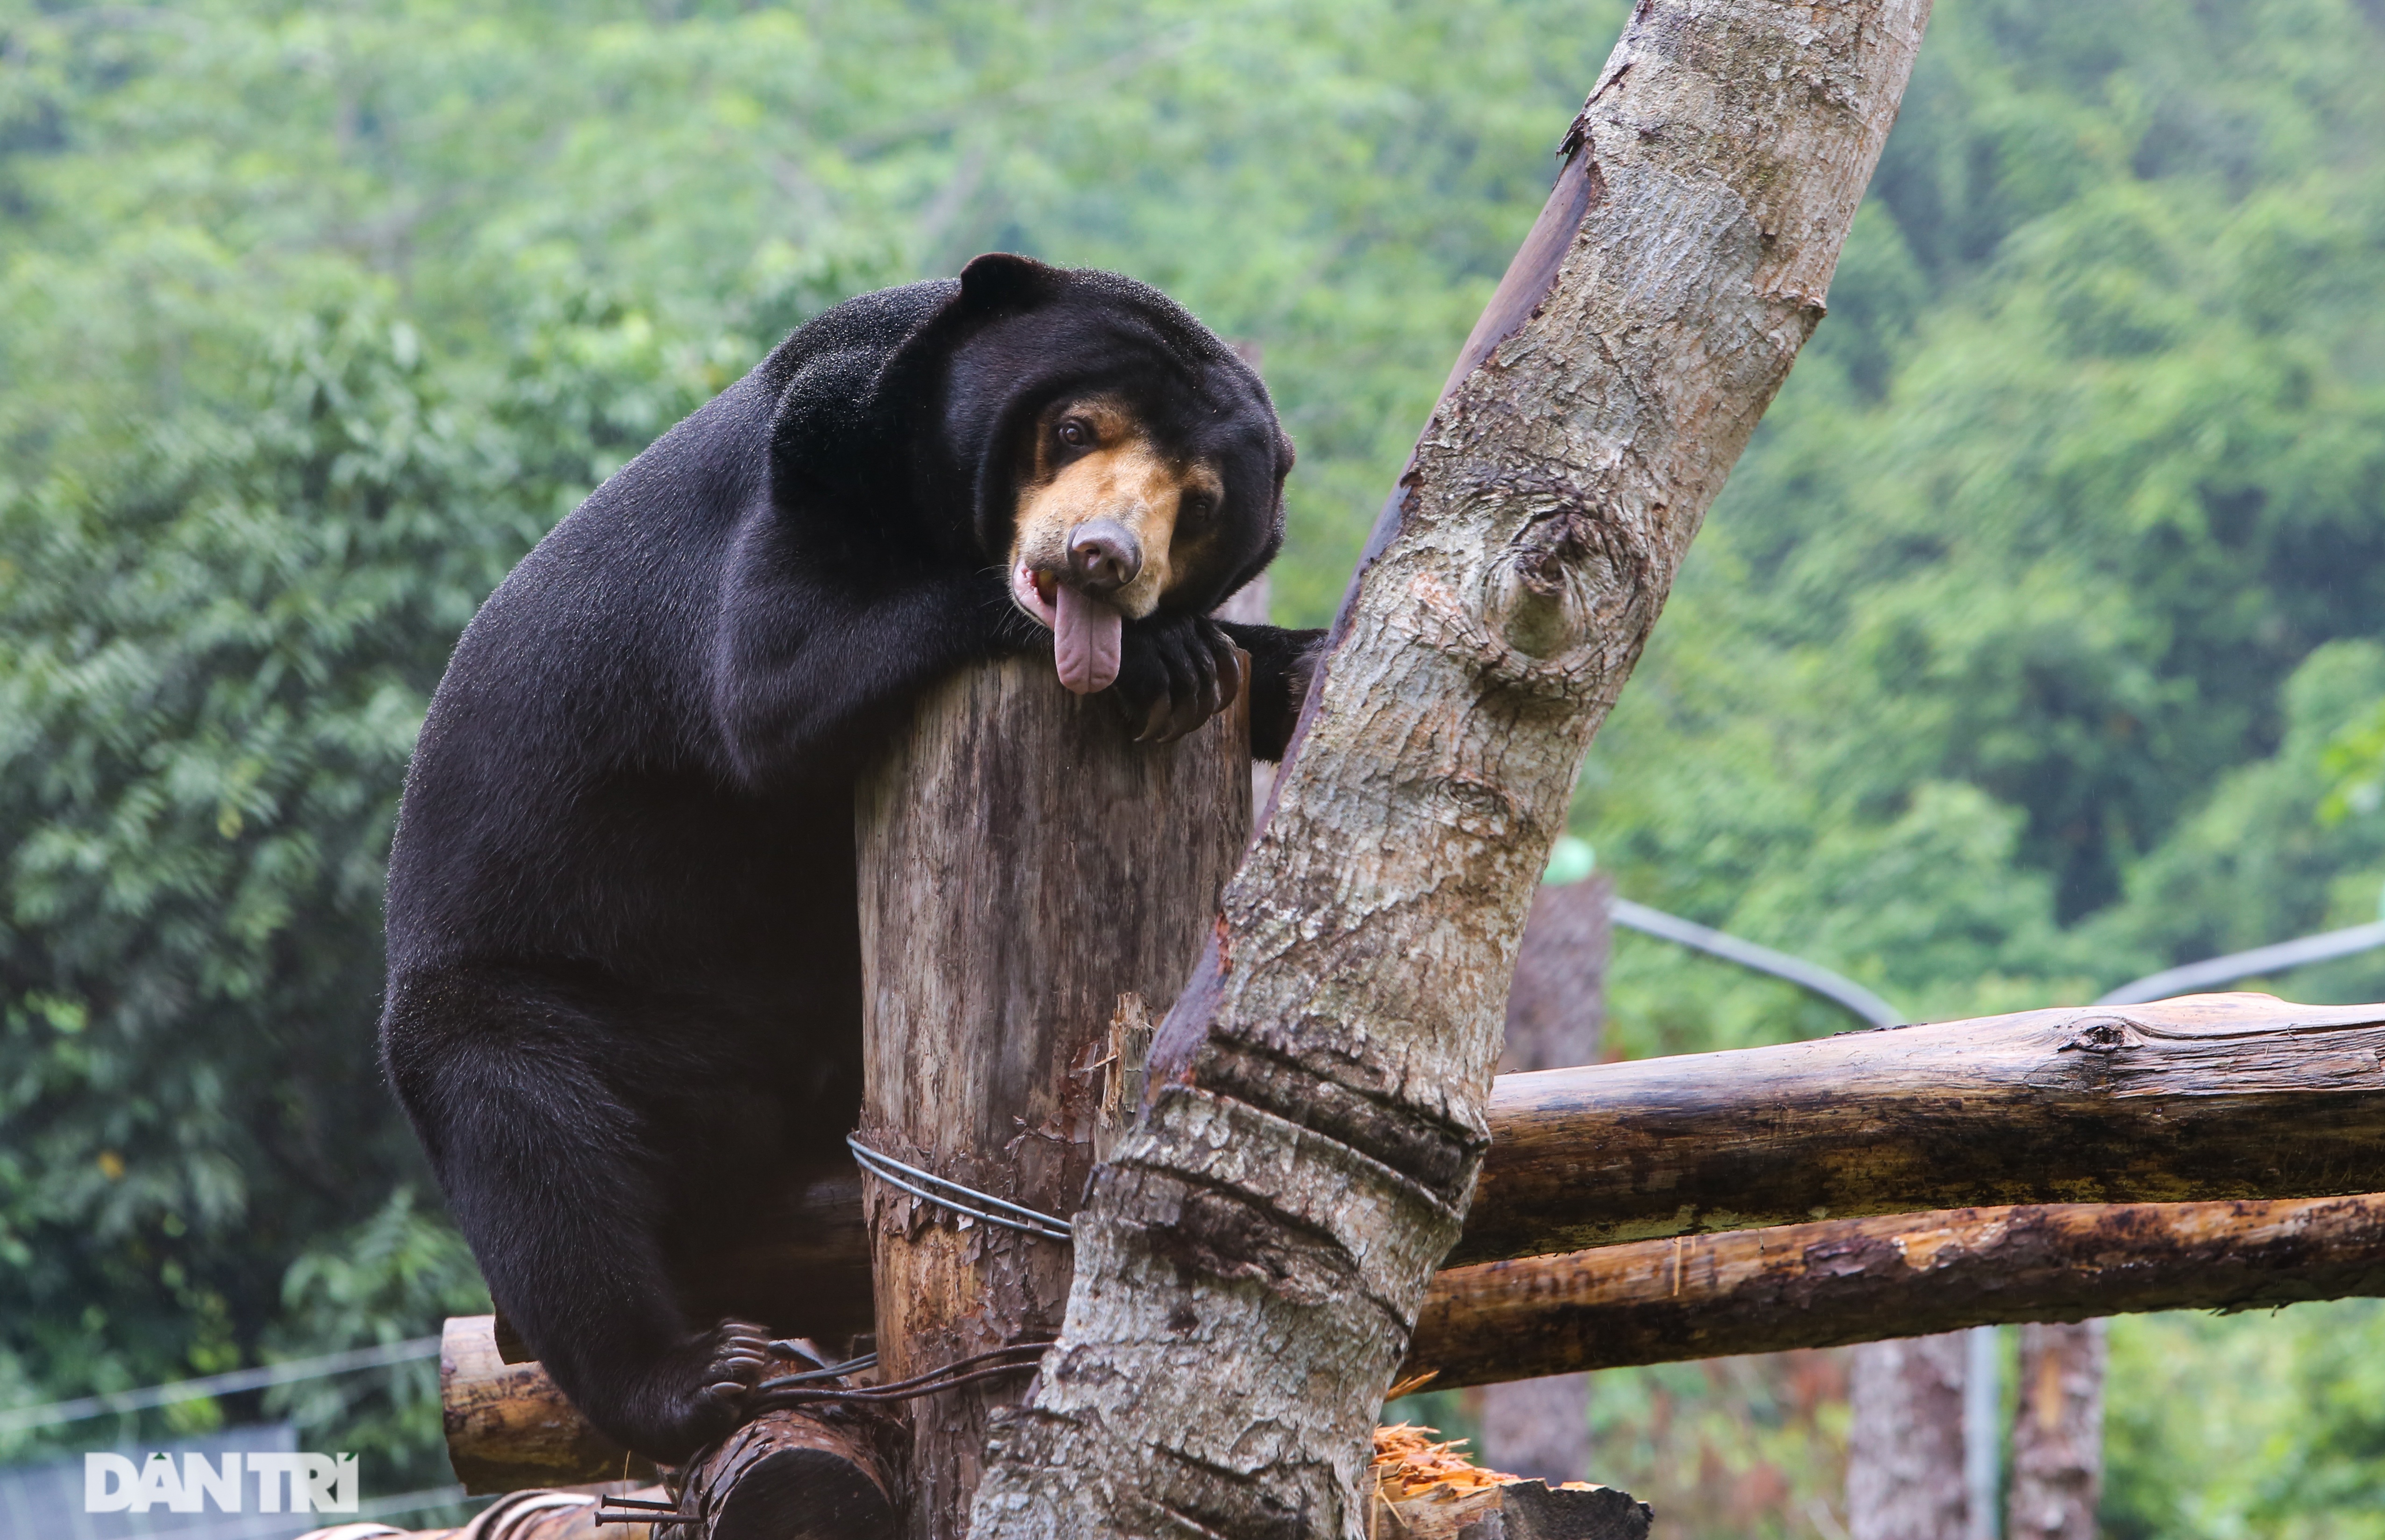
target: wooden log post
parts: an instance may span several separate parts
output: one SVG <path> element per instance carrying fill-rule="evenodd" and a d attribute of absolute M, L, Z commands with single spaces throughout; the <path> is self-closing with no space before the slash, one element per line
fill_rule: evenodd
<path fill-rule="evenodd" d="M 1556 186 L 1471 337 L 1360 564 L 1259 839 L 1232 883 L 1201 969 L 1154 1041 L 1151 1098 L 1081 1210 L 1068 1327 L 1022 1414 L 1005 1420 L 976 1505 L 976 1540 L 1133 1540 L 1161 1533 L 1359 1536 L 1365 1513 L 1359 1453 L 1436 1264 L 1458 1235 L 1487 1130 L 1483 1115 L 1515 940 L 1591 736 L 1631 670 L 1699 520 L 1807 335 L 1917 49 L 1928 0 L 1806 7 L 1719 0 L 1642 0 L 1562 146 Z"/>
<path fill-rule="evenodd" d="M 1589 1066 L 1600 1060 L 1605 1012 L 1605 981 L 1611 958 L 1614 880 L 1603 871 L 1579 881 L 1544 883 L 1534 895 L 1519 947 L 1506 1005 L 1502 1051 L 1496 1067 L 1500 1075 Z"/>
<path fill-rule="evenodd" d="M 1975 1534 L 1963 1471 L 1966 1339 L 1958 1333 L 1895 1339 L 1867 1345 L 1849 1365 L 1850 1423 L 1846 1494 L 1849 1540 L 1958 1540 Z"/>
<path fill-rule="evenodd" d="M 910 731 L 858 790 L 856 813 L 866 997 L 868 1084 L 860 1138 L 885 1157 L 1064 1220 L 1077 1209 L 1096 1158 L 1114 1028 L 1168 1008 L 1216 920 L 1218 895 L 1248 840 L 1250 784 L 1246 719 L 1236 709 L 1173 745 L 1134 745 L 1106 699 L 1068 695 L 1044 663 L 1018 658 L 959 674 L 921 701 Z M 997 1347 L 1056 1335 L 1072 1273 L 1068 1245 L 964 1218 L 875 1178 L 868 1196 L 876 1276 L 880 1382 L 901 1381 Z M 1021 1371 L 911 1401 L 907 1534 L 918 1540 L 960 1540 L 992 1411 L 1024 1396 L 1030 1377 Z"/>
<path fill-rule="evenodd" d="M 529 1489 L 514 1491 L 483 1510 L 464 1526 L 412 1531 L 373 1521 L 337 1523 L 300 1534 L 295 1540 L 672 1540 L 670 1526 L 621 1521 L 614 1516 L 634 1510 L 613 1506 L 618 1498 L 583 1490 Z M 662 1486 L 648 1486 L 618 1494 L 634 1503 L 668 1506 L 668 1496 Z M 202 1528 L 199 1535 L 251 1532 Z"/>

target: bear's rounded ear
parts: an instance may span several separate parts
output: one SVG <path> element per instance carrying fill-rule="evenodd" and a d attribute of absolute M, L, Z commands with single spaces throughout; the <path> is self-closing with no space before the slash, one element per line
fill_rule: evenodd
<path fill-rule="evenodd" d="M 984 309 L 1027 307 L 1049 297 L 1060 285 L 1062 270 L 1030 257 L 1006 253 L 989 253 L 976 257 L 966 265 L 959 275 L 962 302 L 970 307 Z"/>

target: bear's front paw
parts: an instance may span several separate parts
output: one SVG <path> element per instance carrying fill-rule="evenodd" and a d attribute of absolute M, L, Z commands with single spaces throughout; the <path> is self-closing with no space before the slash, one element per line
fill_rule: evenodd
<path fill-rule="evenodd" d="M 1123 630 L 1119 671 L 1110 692 L 1136 730 L 1136 741 L 1169 743 L 1192 732 L 1236 700 L 1243 684 L 1240 657 L 1230 638 L 1208 618 L 1196 616 L 1158 616 L 1128 624 Z"/>
<path fill-rule="evenodd" d="M 704 1366 L 701 1374 L 706 1393 L 742 1410 L 745 1399 L 761 1381 L 771 1361 L 771 1333 L 763 1325 L 725 1319 L 711 1331 L 695 1339 Z"/>
<path fill-rule="evenodd" d="M 744 1421 L 749 1401 L 772 1363 L 771 1334 L 763 1325 L 726 1319 L 711 1330 L 694 1334 L 657 1367 L 649 1378 L 637 1421 L 643 1425 L 631 1446 L 656 1459 L 674 1464 L 728 1434 Z"/>

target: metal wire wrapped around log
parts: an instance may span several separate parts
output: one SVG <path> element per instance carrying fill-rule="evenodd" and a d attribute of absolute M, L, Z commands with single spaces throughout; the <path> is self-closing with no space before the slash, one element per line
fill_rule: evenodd
<path fill-rule="evenodd" d="M 878 1179 L 930 1204 L 965 1218 L 1068 1244 L 1074 1238 L 1066 1221 L 995 1196 L 891 1158 L 862 1143 L 856 1136 L 847 1135 L 846 1143 L 861 1167 Z M 919 1183 L 944 1190 L 932 1192 Z"/>

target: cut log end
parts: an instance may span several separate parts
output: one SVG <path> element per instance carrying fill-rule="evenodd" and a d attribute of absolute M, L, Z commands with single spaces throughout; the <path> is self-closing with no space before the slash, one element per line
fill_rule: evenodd
<path fill-rule="evenodd" d="M 672 1476 L 681 1509 L 703 1516 L 702 1540 L 880 1540 L 894 1534 L 893 1484 L 880 1441 L 888 1432 L 881 1418 L 840 1407 L 773 1410 L 745 1425 Z M 508 1363 L 502 1358 L 497 1322 L 490 1316 L 451 1318 L 442 1337 L 443 1396 L 451 1462 L 470 1494 L 502 1493 L 518 1508 L 534 1487 L 558 1510 L 570 1505 L 556 1489 L 582 1483 L 655 1478 L 654 1466 L 619 1449 L 586 1422 L 536 1361 Z M 697 1540 L 688 1525 L 656 1525 L 656 1540 Z M 644 1527 L 614 1523 L 600 1531 L 614 1540 L 638 1540 Z M 532 1540 L 531 1531 L 506 1531 L 469 1540 Z M 542 1529 L 534 1540 L 552 1540 Z"/>
<path fill-rule="evenodd" d="M 680 1510 L 700 1515 L 699 1523 L 659 1526 L 657 1540 L 892 1540 L 899 1530 L 892 1481 L 877 1446 L 875 1420 L 853 1412 L 776 1410 L 746 1424 L 691 1465 L 680 1490 Z"/>
<path fill-rule="evenodd" d="M 452 1467 L 468 1494 L 480 1495 L 607 1480 L 655 1480 L 656 1467 L 609 1440 L 584 1419 L 538 1362 L 508 1362 L 501 1350 L 493 1316 L 450 1318 L 443 1333 L 440 1360 L 444 1432 Z"/>

